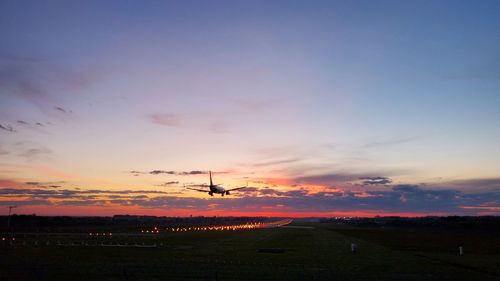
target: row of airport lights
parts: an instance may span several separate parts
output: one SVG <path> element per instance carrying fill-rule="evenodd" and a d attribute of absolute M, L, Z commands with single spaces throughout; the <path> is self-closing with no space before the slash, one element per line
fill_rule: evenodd
<path fill-rule="evenodd" d="M 206 226 L 194 227 L 183 227 L 165 228 L 166 231 L 175 232 L 200 231 L 216 231 L 233 230 L 231 231 L 246 229 L 251 229 L 269 227 L 269 226 L 273 227 L 281 226 L 289 223 L 291 220 L 283 220 L 278 222 L 268 223 L 265 224 L 260 222 L 250 223 L 235 225 Z M 141 233 L 160 233 L 160 229 L 156 226 L 150 230 L 141 230 Z M 112 233 L 102 233 L 97 232 L 93 233 L 89 233 L 89 236 L 112 236 Z"/>
<path fill-rule="evenodd" d="M 114 234 L 110 233 L 99 233 L 95 232 L 97 233 L 89 233 L 89 236 L 111 236 Z"/>
<path fill-rule="evenodd" d="M 89 233 L 89 236 L 112 236 L 112 233 Z M 2 237 L 2 241 L 9 240 L 9 239 L 9 238 L 8 238 Z M 15 237 L 14 237 L 10 238 L 11 239 L 14 240 L 15 240 Z"/>
<path fill-rule="evenodd" d="M 279 227 L 289 224 L 294 220 L 291 219 L 284 219 L 279 221 L 273 222 L 271 222 L 267 224 L 267 227 Z"/>
<path fill-rule="evenodd" d="M 165 231 L 170 232 L 177 232 L 200 231 L 232 231 L 249 229 L 261 228 L 265 226 L 259 222 L 257 223 L 251 223 L 236 225 L 230 225 L 210 226 L 188 227 L 181 227 L 165 228 Z M 141 230 L 141 233 L 160 233 L 160 229 L 157 227 L 152 228 L 154 229 L 148 230 Z"/>

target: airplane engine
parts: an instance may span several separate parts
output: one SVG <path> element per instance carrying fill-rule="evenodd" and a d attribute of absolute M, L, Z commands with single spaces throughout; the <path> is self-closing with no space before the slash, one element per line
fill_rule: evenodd
<path fill-rule="evenodd" d="M 228 191 L 225 192 L 226 195 L 230 195 L 230 192 Z"/>

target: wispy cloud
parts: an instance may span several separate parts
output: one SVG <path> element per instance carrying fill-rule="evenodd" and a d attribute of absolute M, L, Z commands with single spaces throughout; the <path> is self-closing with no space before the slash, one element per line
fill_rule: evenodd
<path fill-rule="evenodd" d="M 499 212 L 500 200 L 500 191 L 492 192 L 464 193 L 454 189 L 442 190 L 426 188 L 416 185 L 395 185 L 391 189 L 380 191 L 334 191 L 311 192 L 305 189 L 282 191 L 271 188 L 259 188 L 249 187 L 247 191 L 242 191 L 240 196 L 220 198 L 209 198 L 177 197 L 168 192 L 141 190 L 74 190 L 32 189 L 0 189 L 0 204 L 16 201 L 17 205 L 72 205 L 76 206 L 93 205 L 100 205 L 104 207 L 113 204 L 124 206 L 135 206 L 143 208 L 154 208 L 191 209 L 199 211 L 213 209 L 216 203 L 216 209 L 223 211 L 238 210 L 242 212 L 261 212 L 264 208 L 268 210 L 296 212 L 323 212 L 377 210 L 381 212 L 404 212 L 456 214 L 473 214 L 486 210 L 490 212 Z"/>
<path fill-rule="evenodd" d="M 148 119 L 153 123 L 164 126 L 171 127 L 181 127 L 182 125 L 181 119 L 178 115 L 171 113 L 155 113 L 157 114 L 152 114 L 148 115 Z"/>
<path fill-rule="evenodd" d="M 60 108 L 67 113 L 70 111 L 56 105 L 60 99 L 57 93 L 70 91 L 74 92 L 86 89 L 94 83 L 95 78 L 88 73 L 66 69 L 56 65 L 55 61 L 45 58 L 39 58 L 27 57 L 16 55 L 0 53 L 0 91 L 12 98 L 18 99 L 36 106 L 44 113 L 53 117 L 58 117 L 51 112 L 50 108 Z"/>
<path fill-rule="evenodd" d="M 175 171 L 171 171 L 157 170 L 153 170 L 148 173 L 150 174 L 156 175 L 161 174 L 168 174 L 173 175 L 177 173 Z"/>
<path fill-rule="evenodd" d="M 65 109 L 65 108 L 58 106 L 57 106 L 53 108 L 55 109 L 55 110 L 65 114 L 71 113 L 71 111 Z"/>
<path fill-rule="evenodd" d="M 59 198 L 77 198 L 82 195 L 95 197 L 99 195 L 109 195 L 113 194 L 117 195 L 156 194 L 167 194 L 169 193 L 164 191 L 158 190 L 132 190 L 128 189 L 120 190 L 94 189 L 62 189 L 20 188 L 0 188 L 0 196 L 10 196 L 27 195 L 32 197 Z"/>
<path fill-rule="evenodd" d="M 206 116 L 192 116 L 188 117 L 173 113 L 155 113 L 147 115 L 147 118 L 151 123 L 167 127 L 183 128 L 187 128 L 199 130 L 203 130 L 208 131 L 214 133 L 225 133 L 229 131 L 229 125 L 225 120 L 221 119 L 208 118 L 208 120 Z"/>
<path fill-rule="evenodd" d="M 418 136 L 414 136 L 412 137 L 400 138 L 396 139 L 392 139 L 380 141 L 375 141 L 367 143 L 362 146 L 365 148 L 384 147 L 399 145 L 415 141 L 420 139 L 422 138 Z"/>
<path fill-rule="evenodd" d="M 479 179 L 468 179 L 456 180 L 438 183 L 429 183 L 429 185 L 434 186 L 440 186 L 443 188 L 452 188 L 467 191 L 473 191 L 471 192 L 480 191 L 500 191 L 500 178 L 481 178 Z"/>
<path fill-rule="evenodd" d="M 40 122 L 36 122 L 31 123 L 27 121 L 21 120 L 17 120 L 16 123 L 20 126 L 24 127 L 25 128 L 33 129 L 34 130 L 41 131 L 41 128 L 46 126 Z"/>
<path fill-rule="evenodd" d="M 264 112 L 262 111 L 270 110 L 284 103 L 286 99 L 280 98 L 277 98 L 273 99 L 261 100 L 239 99 L 234 99 L 232 100 L 235 104 L 248 111 L 253 112 Z"/>
<path fill-rule="evenodd" d="M 38 188 L 61 188 L 62 186 L 61 184 L 67 183 L 65 181 L 47 182 L 42 182 L 32 181 L 28 181 L 30 182 L 25 182 L 25 184 L 33 186 L 35 186 Z"/>
<path fill-rule="evenodd" d="M 280 165 L 284 164 L 288 164 L 298 162 L 302 160 L 303 159 L 297 158 L 292 158 L 288 159 L 276 160 L 271 161 L 261 162 L 253 164 L 254 167 L 263 167 Z"/>
<path fill-rule="evenodd" d="M 5 206 L 9 206 L 13 205 L 18 206 L 39 206 L 37 205 L 48 206 L 53 204 L 48 200 L 0 200 L 0 205 Z"/>
<path fill-rule="evenodd" d="M 52 154 L 52 151 L 45 147 L 42 146 L 34 148 L 29 148 L 25 150 L 18 154 L 18 156 L 22 157 L 30 161 L 35 160 L 42 158 L 44 158 Z"/>
<path fill-rule="evenodd" d="M 21 188 L 19 189 L 26 188 L 32 188 L 32 185 L 26 184 L 28 183 L 20 182 L 15 180 L 5 179 L 0 179 L 0 187 L 5 188 Z"/>
<path fill-rule="evenodd" d="M 161 184 L 157 185 L 158 186 L 166 186 L 164 187 L 168 186 L 177 185 L 179 184 L 179 181 L 168 181 L 170 182 L 165 182 Z"/>
<path fill-rule="evenodd" d="M 292 182 L 305 184 L 324 185 L 332 185 L 340 183 L 351 182 L 357 181 L 360 178 L 365 177 L 369 177 L 372 175 L 363 175 L 347 173 L 337 172 L 332 173 L 328 173 L 313 175 L 296 177 L 291 179 Z"/>
<path fill-rule="evenodd" d="M 360 179 L 362 180 L 361 184 L 364 185 L 387 185 L 393 182 L 392 181 L 390 178 L 378 176 L 376 177 L 361 177 Z"/>
<path fill-rule="evenodd" d="M 0 124 L 0 129 L 10 132 L 16 132 L 16 131 L 11 125 L 7 124 L 3 125 L 4 124 Z"/>
<path fill-rule="evenodd" d="M 135 170 L 128 172 L 135 175 L 145 174 L 158 175 L 162 174 L 173 175 L 179 175 L 183 176 L 188 175 L 193 175 L 208 174 L 208 171 L 193 170 L 189 171 L 183 171 L 163 170 L 152 170 L 148 172 L 139 171 Z"/>

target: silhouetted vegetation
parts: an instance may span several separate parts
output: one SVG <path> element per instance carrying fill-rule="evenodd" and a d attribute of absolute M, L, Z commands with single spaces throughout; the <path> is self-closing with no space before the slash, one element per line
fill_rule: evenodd
<path fill-rule="evenodd" d="M 2 258 L 0 265 L 0 280 L 243 280 L 455 280 L 500 280 L 500 247 L 497 217 L 400 218 L 396 217 L 372 218 L 300 219 L 289 227 L 230 231 L 188 231 L 182 232 L 168 231 L 168 226 L 190 226 L 216 223 L 221 225 L 268 220 L 263 218 L 226 218 L 204 217 L 182 218 L 124 216 L 107 217 L 53 217 L 15 216 L 13 222 L 13 232 L 3 232 L 0 247 Z M 158 233 L 142 233 L 141 227 L 155 227 L 162 230 Z M 356 253 L 351 253 L 351 246 L 354 242 L 357 247 Z M 458 249 L 462 245 L 465 255 L 460 256 Z M 111 235 L 104 230 L 115 229 Z M 99 229 L 99 235 L 91 232 Z M 29 233 L 30 229 L 39 229 Z"/>

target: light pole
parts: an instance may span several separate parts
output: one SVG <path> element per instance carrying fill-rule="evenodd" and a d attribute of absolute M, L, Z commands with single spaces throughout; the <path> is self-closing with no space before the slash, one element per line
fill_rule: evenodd
<path fill-rule="evenodd" d="M 10 228 L 10 221 L 11 215 L 11 211 L 13 208 L 17 208 L 17 206 L 8 206 L 9 210 L 7 225 L 8 228 Z"/>

